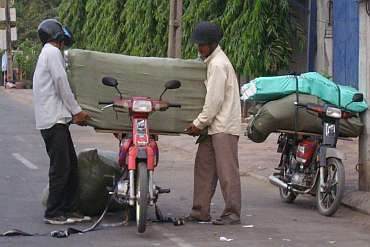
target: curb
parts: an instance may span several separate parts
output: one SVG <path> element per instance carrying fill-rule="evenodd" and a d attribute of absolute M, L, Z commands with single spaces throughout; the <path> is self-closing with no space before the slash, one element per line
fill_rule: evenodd
<path fill-rule="evenodd" d="M 27 104 L 28 105 L 32 104 L 32 90 L 30 89 L 5 89 L 4 87 L 0 87 L 0 92 L 2 92 L 6 95 L 7 95 L 13 99 L 23 104 Z M 21 90 L 23 91 L 18 91 Z"/>
<path fill-rule="evenodd" d="M 342 204 L 351 209 L 360 212 L 364 214 L 370 215 L 370 192 L 360 191 L 346 191 L 344 195 L 342 202 Z"/>
<path fill-rule="evenodd" d="M 370 215 L 370 192 L 360 191 L 346 191 L 344 194 L 342 201 L 342 205 L 351 209 L 358 212 L 365 214 Z M 270 183 L 267 177 L 259 175 L 255 173 L 251 172 L 241 172 L 241 176 L 249 176 L 257 180 L 270 184 Z"/>

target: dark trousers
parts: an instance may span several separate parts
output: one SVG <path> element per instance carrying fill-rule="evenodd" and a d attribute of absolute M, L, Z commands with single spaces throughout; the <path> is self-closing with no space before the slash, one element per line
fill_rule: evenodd
<path fill-rule="evenodd" d="M 54 217 L 63 215 L 68 212 L 73 212 L 76 208 L 78 201 L 78 181 L 77 158 L 74 147 L 69 130 L 69 126 L 64 124 L 55 124 L 52 128 L 43 130 L 40 131 L 45 143 L 47 152 L 50 159 L 49 178 L 49 195 L 47 203 L 47 207 L 45 213 L 45 217 Z"/>
<path fill-rule="evenodd" d="M 239 137 L 232 135 L 223 133 L 219 133 L 208 137 L 199 144 L 195 161 L 194 174 L 194 181 L 193 204 L 192 210 L 190 215 L 201 220 L 210 220 L 210 206 L 212 198 L 215 192 L 218 181 L 220 182 L 221 191 L 225 202 L 225 207 L 221 217 L 230 215 L 236 219 L 240 218 L 241 204 L 241 189 L 238 158 L 238 143 Z"/>

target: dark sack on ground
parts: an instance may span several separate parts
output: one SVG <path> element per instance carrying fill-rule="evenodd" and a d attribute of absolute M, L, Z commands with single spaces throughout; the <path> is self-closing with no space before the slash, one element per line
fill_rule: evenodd
<path fill-rule="evenodd" d="M 109 195 L 106 186 L 107 178 L 104 176 L 112 176 L 119 177 L 120 171 L 117 161 L 117 153 L 106 151 L 98 151 L 95 149 L 83 151 L 78 155 L 78 167 L 80 187 L 78 192 L 80 198 L 78 207 L 78 211 L 86 215 L 93 216 L 100 214 L 104 209 L 108 200 Z M 48 186 L 44 189 L 42 202 L 45 207 L 49 191 Z M 110 210 L 118 210 L 118 205 L 113 205 Z"/>

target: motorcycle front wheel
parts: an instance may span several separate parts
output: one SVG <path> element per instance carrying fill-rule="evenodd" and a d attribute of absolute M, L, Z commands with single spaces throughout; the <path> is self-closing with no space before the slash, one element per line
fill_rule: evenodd
<path fill-rule="evenodd" d="M 146 228 L 146 223 L 147 209 L 149 201 L 149 180 L 148 175 L 147 164 L 143 162 L 142 162 L 138 164 L 137 172 L 136 185 L 136 220 L 138 232 L 141 233 L 145 232 Z"/>
<path fill-rule="evenodd" d="M 320 214 L 326 216 L 332 216 L 338 209 L 340 205 L 344 193 L 345 181 L 345 172 L 344 167 L 342 161 L 336 158 L 329 158 L 327 161 L 327 166 L 324 170 L 324 174 L 319 174 L 324 176 L 324 184 L 320 184 L 320 179 L 318 182 L 316 197 L 317 208 Z"/>

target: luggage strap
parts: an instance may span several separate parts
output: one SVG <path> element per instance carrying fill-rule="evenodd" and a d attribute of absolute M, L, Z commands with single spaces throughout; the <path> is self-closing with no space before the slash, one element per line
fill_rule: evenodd
<path fill-rule="evenodd" d="M 4 237 L 27 236 L 34 236 L 45 237 L 49 236 L 55 238 L 66 238 L 74 234 L 82 234 L 96 230 L 100 230 L 104 228 L 108 228 L 124 226 L 125 222 L 116 223 L 110 224 L 100 224 L 108 211 L 109 208 L 114 199 L 112 195 L 108 201 L 104 210 L 100 217 L 89 227 L 85 229 L 79 229 L 71 227 L 64 230 L 56 230 L 51 232 L 43 233 L 28 233 L 18 229 L 12 229 L 5 232 L 0 235 L 0 237 Z M 156 213 L 156 220 L 151 220 L 152 222 L 165 223 L 172 223 L 176 226 L 184 225 L 184 219 L 182 218 L 167 217 L 163 217 L 156 203 L 155 205 Z M 97 227 L 100 225 L 100 228 Z"/>

